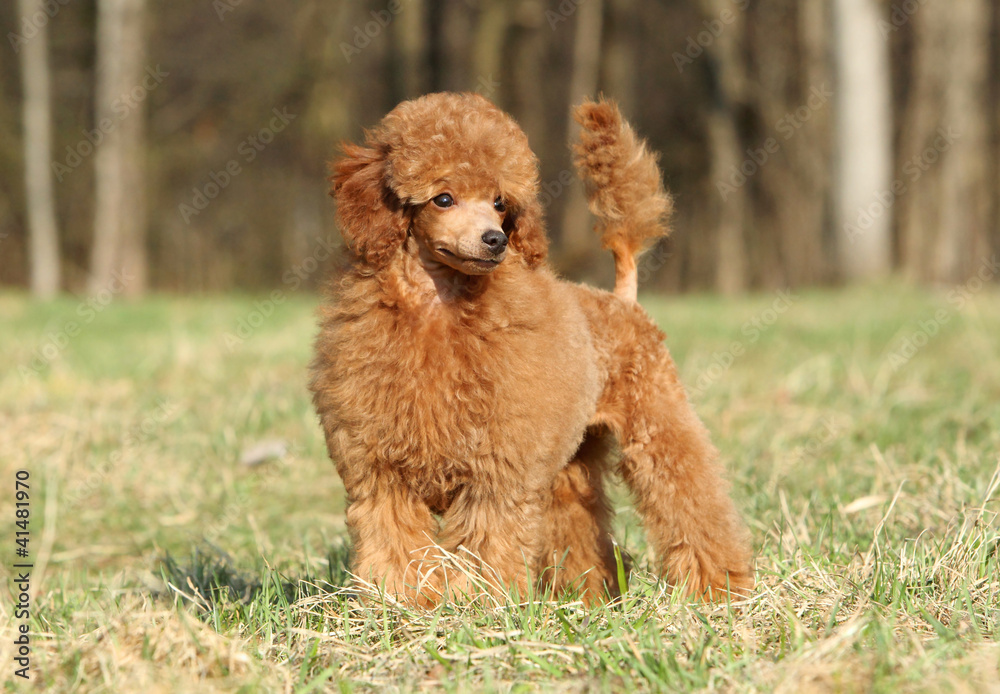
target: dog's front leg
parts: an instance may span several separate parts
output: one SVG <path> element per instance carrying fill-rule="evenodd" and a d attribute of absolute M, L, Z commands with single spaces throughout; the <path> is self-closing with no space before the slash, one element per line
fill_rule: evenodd
<path fill-rule="evenodd" d="M 452 596 L 473 598 L 484 593 L 496 595 L 512 587 L 522 599 L 526 597 L 541 551 L 540 524 L 548 490 L 525 489 L 513 481 L 506 483 L 497 481 L 492 485 L 464 489 L 456 498 L 443 518 L 443 528 L 440 543 L 443 548 L 457 556 L 459 567 L 448 572 L 446 589 Z"/>
<path fill-rule="evenodd" d="M 428 585 L 427 578 L 432 571 L 432 565 L 425 560 L 432 554 L 437 524 L 427 505 L 410 490 L 396 482 L 368 479 L 361 489 L 348 490 L 351 500 L 346 513 L 346 521 L 353 541 L 354 551 L 351 570 L 359 580 L 377 585 L 386 592 L 410 604 L 426 606 L 433 604 L 440 598 L 440 594 Z"/>

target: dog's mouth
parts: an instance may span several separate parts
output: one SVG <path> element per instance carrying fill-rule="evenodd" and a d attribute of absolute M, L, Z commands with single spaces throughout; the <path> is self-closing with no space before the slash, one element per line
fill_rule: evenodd
<path fill-rule="evenodd" d="M 445 263 L 455 269 L 468 274 L 486 274 L 493 271 L 503 260 L 506 254 L 504 253 L 491 258 L 481 258 L 461 256 L 443 247 L 435 249 Z"/>

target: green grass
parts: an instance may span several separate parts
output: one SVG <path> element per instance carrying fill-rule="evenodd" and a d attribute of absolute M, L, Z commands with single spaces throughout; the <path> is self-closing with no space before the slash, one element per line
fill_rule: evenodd
<path fill-rule="evenodd" d="M 734 299 L 703 296 L 646 299 L 731 473 L 734 495 L 751 527 L 757 552 L 758 588 L 746 603 L 709 606 L 679 600 L 647 571 L 653 564 L 627 493 L 616 490 L 617 536 L 637 561 L 624 602 L 588 610 L 570 597 L 532 596 L 476 606 L 452 604 L 424 613 L 381 601 L 362 603 L 348 587 L 343 491 L 327 456 L 306 390 L 315 298 L 290 296 L 241 341 L 230 338 L 255 309 L 254 298 L 153 298 L 134 305 L 117 301 L 92 314 L 71 298 L 40 305 L 12 293 L 0 296 L 0 513 L 8 538 L 0 544 L 2 572 L 14 565 L 14 473 L 31 471 L 31 687 L 15 676 L 13 581 L 0 590 L 0 680 L 7 691 L 162 692 L 304 692 L 438 688 L 448 691 L 602 690 L 863 691 L 995 691 L 1000 678 L 1000 477 L 1000 292 L 980 290 L 959 308 L 955 296 L 891 284 L 872 288 L 802 292 L 783 306 L 770 294 Z M 241 450 L 270 438 L 289 443 L 286 456 L 251 467 L 240 463 Z M 935 333 L 907 359 L 900 356 L 920 330 Z M 57 345 L 72 319 L 80 331 Z"/>

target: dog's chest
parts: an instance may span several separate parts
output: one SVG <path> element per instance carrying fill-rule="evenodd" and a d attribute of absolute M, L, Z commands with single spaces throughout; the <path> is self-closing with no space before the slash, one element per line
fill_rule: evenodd
<path fill-rule="evenodd" d="M 558 469 L 573 452 L 594 409 L 598 392 L 589 334 L 573 329 L 574 321 L 562 328 L 541 322 L 504 323 L 474 327 L 442 321 L 394 320 L 391 325 L 350 327 L 358 333 L 352 345 L 368 345 L 341 355 L 339 361 L 339 420 L 347 435 L 371 456 L 371 463 L 393 468 L 434 506 L 444 507 L 455 490 L 470 484 L 514 484 L 544 468 Z"/>

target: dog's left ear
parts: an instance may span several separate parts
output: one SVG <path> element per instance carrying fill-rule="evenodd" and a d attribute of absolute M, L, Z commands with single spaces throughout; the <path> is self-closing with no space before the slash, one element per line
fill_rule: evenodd
<path fill-rule="evenodd" d="M 504 229 L 508 236 L 510 245 L 523 257 L 528 267 L 534 268 L 544 262 L 548 254 L 548 240 L 546 235 L 541 205 L 536 198 L 523 207 L 514 211 L 513 215 L 509 216 L 504 225 Z"/>
<path fill-rule="evenodd" d="M 370 264 L 378 267 L 385 264 L 405 240 L 410 221 L 404 206 L 388 184 L 386 172 L 386 155 L 378 149 L 345 143 L 342 157 L 333 163 L 330 194 L 335 198 L 340 229 L 345 241 L 352 252 Z"/>

